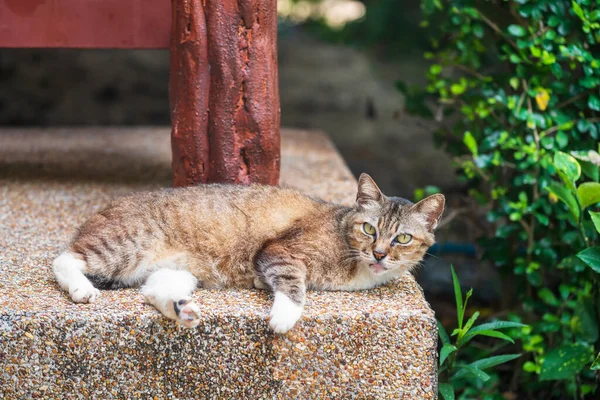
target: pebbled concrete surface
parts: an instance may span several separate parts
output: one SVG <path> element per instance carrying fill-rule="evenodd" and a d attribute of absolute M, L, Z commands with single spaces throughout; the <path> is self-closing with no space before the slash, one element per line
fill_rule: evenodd
<path fill-rule="evenodd" d="M 305 314 L 296 328 L 286 336 L 274 336 L 268 329 L 266 318 L 271 300 L 268 292 L 251 290 L 197 291 L 194 297 L 206 312 L 198 329 L 181 329 L 144 303 L 136 289 L 103 292 L 99 302 L 89 305 L 73 304 L 54 282 L 49 265 L 78 225 L 113 198 L 135 191 L 167 186 L 170 182 L 169 128 L 57 128 L 49 129 L 0 129 L 0 331 L 0 399 L 135 398 L 373 398 L 434 399 L 436 392 L 436 354 L 437 334 L 434 315 L 411 275 L 381 288 L 357 293 L 309 292 Z M 319 133 L 297 130 L 282 131 L 282 182 L 333 202 L 352 203 L 355 193 L 355 179 L 326 137 Z"/>

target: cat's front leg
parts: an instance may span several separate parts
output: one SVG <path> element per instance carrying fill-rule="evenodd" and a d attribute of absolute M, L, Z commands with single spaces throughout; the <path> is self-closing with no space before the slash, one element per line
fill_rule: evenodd
<path fill-rule="evenodd" d="M 296 322 L 301 318 L 304 306 L 304 289 L 302 295 L 295 295 L 284 290 L 274 290 L 274 300 L 270 315 L 270 319 L 269 324 L 275 333 L 285 334 L 286 333 L 295 326 Z"/>
<path fill-rule="evenodd" d="M 305 285 L 306 269 L 304 264 L 290 257 L 284 252 L 264 251 L 257 259 L 257 269 L 263 281 L 270 286 L 274 294 L 274 300 L 270 315 L 269 326 L 277 333 L 284 334 L 290 330 L 302 316 L 305 301 L 306 283 Z"/>

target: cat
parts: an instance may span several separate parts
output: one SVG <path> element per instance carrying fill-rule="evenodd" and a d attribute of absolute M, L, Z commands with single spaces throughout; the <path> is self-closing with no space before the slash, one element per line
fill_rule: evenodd
<path fill-rule="evenodd" d="M 268 323 L 274 332 L 282 334 L 290 330 L 302 316 L 306 289 L 351 291 L 374 288 L 408 272 L 422 260 L 427 250 L 434 242 L 434 231 L 444 210 L 445 199 L 442 194 L 434 194 L 414 204 L 405 199 L 385 196 L 370 176 L 363 174 L 359 177 L 356 203 L 351 207 L 332 204 L 307 196 L 293 189 L 256 185 L 211 184 L 136 194 L 116 200 L 82 225 L 66 251 L 54 260 L 53 270 L 60 287 L 67 292 L 75 303 L 92 303 L 101 295 L 97 288 L 140 287 L 145 300 L 167 317 L 188 328 L 199 325 L 201 309 L 190 297 L 197 286 L 208 288 L 248 288 L 271 289 L 275 295 Z"/>

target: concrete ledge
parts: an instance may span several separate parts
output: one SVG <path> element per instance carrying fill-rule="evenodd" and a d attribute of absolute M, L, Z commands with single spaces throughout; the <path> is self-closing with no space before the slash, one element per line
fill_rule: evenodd
<path fill-rule="evenodd" d="M 332 292 L 308 292 L 305 316 L 287 336 L 272 335 L 265 320 L 272 300 L 267 292 L 248 290 L 224 291 L 198 290 L 194 297 L 206 312 L 198 329 L 189 330 L 178 327 L 145 304 L 137 290 L 104 291 L 99 302 L 91 305 L 75 305 L 57 288 L 48 266 L 78 225 L 112 198 L 134 191 L 166 186 L 170 183 L 169 129 L 165 128 L 47 129 L 43 130 L 0 130 L 0 325 L 0 398 L 153 398 L 327 398 L 377 398 L 432 399 L 436 397 L 436 331 L 434 315 L 413 278 L 408 276 L 382 288 L 356 293 Z M 282 182 L 334 202 L 352 203 L 355 191 L 355 180 L 325 136 L 314 132 L 284 130 L 282 134 Z"/>

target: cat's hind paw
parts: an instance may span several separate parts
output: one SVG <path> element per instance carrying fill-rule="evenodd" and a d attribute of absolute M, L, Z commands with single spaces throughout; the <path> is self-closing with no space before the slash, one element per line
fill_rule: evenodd
<path fill-rule="evenodd" d="M 173 302 L 174 309 L 179 319 L 177 322 L 187 328 L 194 328 L 198 326 L 200 322 L 200 309 L 190 298 L 186 298 L 175 302 Z"/>

